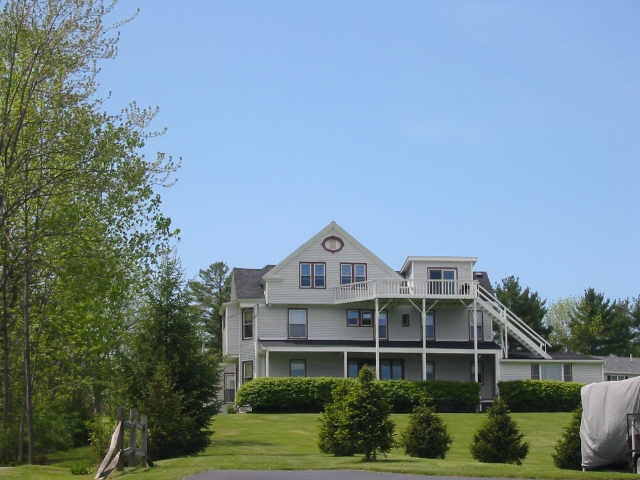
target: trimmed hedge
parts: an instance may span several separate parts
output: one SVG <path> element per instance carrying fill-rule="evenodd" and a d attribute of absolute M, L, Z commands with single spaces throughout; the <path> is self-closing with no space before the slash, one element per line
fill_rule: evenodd
<path fill-rule="evenodd" d="M 510 410 L 514 412 L 548 412 L 573 411 L 581 404 L 580 389 L 584 384 L 568 382 L 541 380 L 520 380 L 516 381 L 499 382 L 500 397 L 508 404 Z"/>
<path fill-rule="evenodd" d="M 354 385 L 356 380 L 331 377 L 262 377 L 243 384 L 238 391 L 236 401 L 238 405 L 250 405 L 255 413 L 309 413 L 322 411 L 325 404 L 331 401 L 331 393 L 334 387 L 339 384 Z M 422 392 L 426 392 L 433 400 L 437 412 L 474 412 L 479 402 L 479 385 L 474 382 L 432 381 L 425 382 L 402 380 L 380 381 L 386 399 L 391 404 L 393 413 L 409 413 L 419 404 Z"/>

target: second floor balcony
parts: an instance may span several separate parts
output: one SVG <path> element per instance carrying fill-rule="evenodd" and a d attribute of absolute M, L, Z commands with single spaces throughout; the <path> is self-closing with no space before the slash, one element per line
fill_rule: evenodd
<path fill-rule="evenodd" d="M 335 303 L 342 303 L 369 300 L 376 298 L 447 299 L 474 299 L 477 295 L 477 282 L 471 279 L 460 279 L 448 280 L 444 279 L 434 280 L 423 280 L 419 281 L 404 279 L 380 279 L 341 285 L 335 289 Z"/>

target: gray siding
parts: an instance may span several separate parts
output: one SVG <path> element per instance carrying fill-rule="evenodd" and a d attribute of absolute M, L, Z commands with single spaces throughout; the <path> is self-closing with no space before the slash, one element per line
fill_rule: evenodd
<path fill-rule="evenodd" d="M 521 363 L 509 362 L 501 361 L 501 381 L 525 380 L 531 378 L 531 368 L 530 363 Z"/>
<path fill-rule="evenodd" d="M 423 281 L 427 280 L 427 272 L 428 268 L 455 268 L 457 271 L 457 279 L 464 281 L 471 281 L 473 277 L 473 264 L 468 261 L 457 261 L 453 260 L 451 261 L 441 262 L 411 261 L 411 272 L 412 278 L 416 281 Z"/>
<path fill-rule="evenodd" d="M 573 363 L 573 376 L 575 382 L 584 383 L 590 383 L 603 381 L 602 366 L 601 364 L 577 364 Z"/>

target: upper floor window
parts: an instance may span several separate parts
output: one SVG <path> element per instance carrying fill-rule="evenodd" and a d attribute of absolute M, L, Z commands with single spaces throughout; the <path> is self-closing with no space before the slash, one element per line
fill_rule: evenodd
<path fill-rule="evenodd" d="M 572 364 L 568 363 L 567 364 L 563 364 L 563 380 L 569 382 L 573 381 L 572 368 Z"/>
<path fill-rule="evenodd" d="M 288 338 L 307 338 L 307 309 L 289 309 L 288 314 Z"/>
<path fill-rule="evenodd" d="M 373 324 L 373 312 L 371 311 L 361 311 L 360 314 L 360 326 L 363 327 L 371 327 Z"/>
<path fill-rule="evenodd" d="M 484 338 L 483 333 L 483 328 L 484 320 L 483 311 L 477 310 L 476 313 L 477 330 L 476 333 L 478 341 L 483 341 Z M 469 340 L 472 341 L 474 340 L 474 313 L 471 309 L 469 312 Z"/>
<path fill-rule="evenodd" d="M 252 308 L 242 309 L 242 339 L 249 339 L 253 338 L 253 326 L 254 312 Z"/>
<path fill-rule="evenodd" d="M 365 282 L 367 279 L 367 264 L 361 263 L 340 263 L 340 284 L 346 284 L 358 282 Z"/>
<path fill-rule="evenodd" d="M 431 312 L 426 314 L 425 321 L 425 334 L 427 340 L 435 340 L 435 313 Z"/>
<path fill-rule="evenodd" d="M 456 270 L 449 268 L 428 268 L 428 293 L 435 294 L 439 294 L 452 295 L 456 293 L 455 288 Z"/>
<path fill-rule="evenodd" d="M 326 288 L 326 264 L 323 262 L 301 262 L 299 269 L 299 284 L 300 288 Z"/>

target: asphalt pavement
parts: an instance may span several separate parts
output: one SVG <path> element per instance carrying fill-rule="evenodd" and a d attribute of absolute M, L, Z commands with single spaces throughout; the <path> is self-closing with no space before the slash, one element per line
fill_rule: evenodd
<path fill-rule="evenodd" d="M 203 472 L 187 477 L 186 480 L 328 480 L 326 479 L 335 480 L 498 480 L 485 477 L 463 477 L 441 476 L 431 476 L 408 474 L 384 473 L 367 471 L 347 470 L 320 470 L 298 471 L 287 471 L 271 470 L 267 471 L 243 470 L 213 470 Z M 525 479 L 509 479 L 512 480 L 527 480 Z"/>

